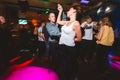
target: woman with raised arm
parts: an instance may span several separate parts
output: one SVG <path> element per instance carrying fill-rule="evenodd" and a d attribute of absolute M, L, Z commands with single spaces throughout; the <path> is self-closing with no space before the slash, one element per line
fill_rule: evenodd
<path fill-rule="evenodd" d="M 60 49 L 60 57 L 59 55 L 61 64 L 63 70 L 60 70 L 63 72 L 63 76 L 65 80 L 71 80 L 71 79 L 73 80 L 74 74 L 75 69 L 74 71 L 74 69 L 75 65 L 74 65 L 76 61 L 76 55 L 77 55 L 76 51 L 75 44 L 77 41 L 81 41 L 81 30 L 79 20 L 77 22 L 77 19 L 79 15 L 78 15 L 80 12 L 80 6 L 72 6 L 69 10 L 68 12 L 67 10 L 67 16 L 69 19 L 70 20 L 66 21 L 61 20 L 61 17 L 63 9 L 61 5 L 59 3 L 58 6 L 58 11 L 59 11 L 57 19 L 57 23 L 64 26 L 61 27 L 61 36 L 59 41 Z"/>

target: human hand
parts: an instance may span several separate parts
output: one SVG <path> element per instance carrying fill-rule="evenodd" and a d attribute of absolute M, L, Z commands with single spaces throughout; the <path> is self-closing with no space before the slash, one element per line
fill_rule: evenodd
<path fill-rule="evenodd" d="M 63 11 L 63 8 L 61 4 L 58 4 L 58 9 L 57 7 L 58 11 Z"/>

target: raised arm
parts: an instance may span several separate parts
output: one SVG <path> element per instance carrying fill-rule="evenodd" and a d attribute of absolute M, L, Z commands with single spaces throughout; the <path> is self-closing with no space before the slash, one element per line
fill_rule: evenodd
<path fill-rule="evenodd" d="M 59 14 L 58 12 L 57 23 L 61 25 L 67 24 L 65 23 L 68 21 L 63 21 L 61 20 L 61 16 L 63 11 L 63 7 L 59 4 L 58 3 L 58 8 Z"/>

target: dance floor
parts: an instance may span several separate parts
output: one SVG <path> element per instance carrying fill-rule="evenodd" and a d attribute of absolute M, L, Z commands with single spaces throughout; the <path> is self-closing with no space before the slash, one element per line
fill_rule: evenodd
<path fill-rule="evenodd" d="M 19 53 L 20 54 L 14 56 L 9 60 L 10 64 L 11 65 L 6 66 L 1 64 L 2 65 L 0 71 L 1 69 L 0 74 L 0 80 L 60 80 L 59 77 L 58 73 L 53 69 L 52 69 L 50 64 L 47 63 L 49 62 L 45 59 L 41 58 L 36 54 L 28 53 L 24 53 L 23 52 Z M 91 63 L 87 64 L 83 63 L 79 63 L 77 67 L 77 69 L 76 76 L 74 80 L 120 80 L 120 57 L 118 56 L 113 55 L 113 53 L 112 51 L 109 55 L 109 59 L 108 59 L 110 64 L 110 68 L 109 73 L 102 76 L 98 74 L 98 71 L 97 73 L 95 64 L 95 60 L 94 56 L 93 59 Z"/>

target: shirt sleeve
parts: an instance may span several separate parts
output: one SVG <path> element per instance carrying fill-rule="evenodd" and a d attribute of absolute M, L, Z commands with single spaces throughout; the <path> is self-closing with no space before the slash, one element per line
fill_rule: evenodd
<path fill-rule="evenodd" d="M 54 25 L 54 27 L 55 28 L 52 27 L 53 25 L 49 24 L 46 25 L 47 30 L 51 37 L 52 36 L 60 36 L 59 27 L 58 29 L 58 24 Z"/>
<path fill-rule="evenodd" d="M 40 34 L 41 32 L 41 30 L 39 26 L 38 31 Z"/>
<path fill-rule="evenodd" d="M 65 13 L 63 11 L 62 16 L 62 20 L 65 21 L 67 20 L 67 17 Z"/>
<path fill-rule="evenodd" d="M 86 24 L 87 22 L 83 22 L 81 25 L 82 29 Z"/>

